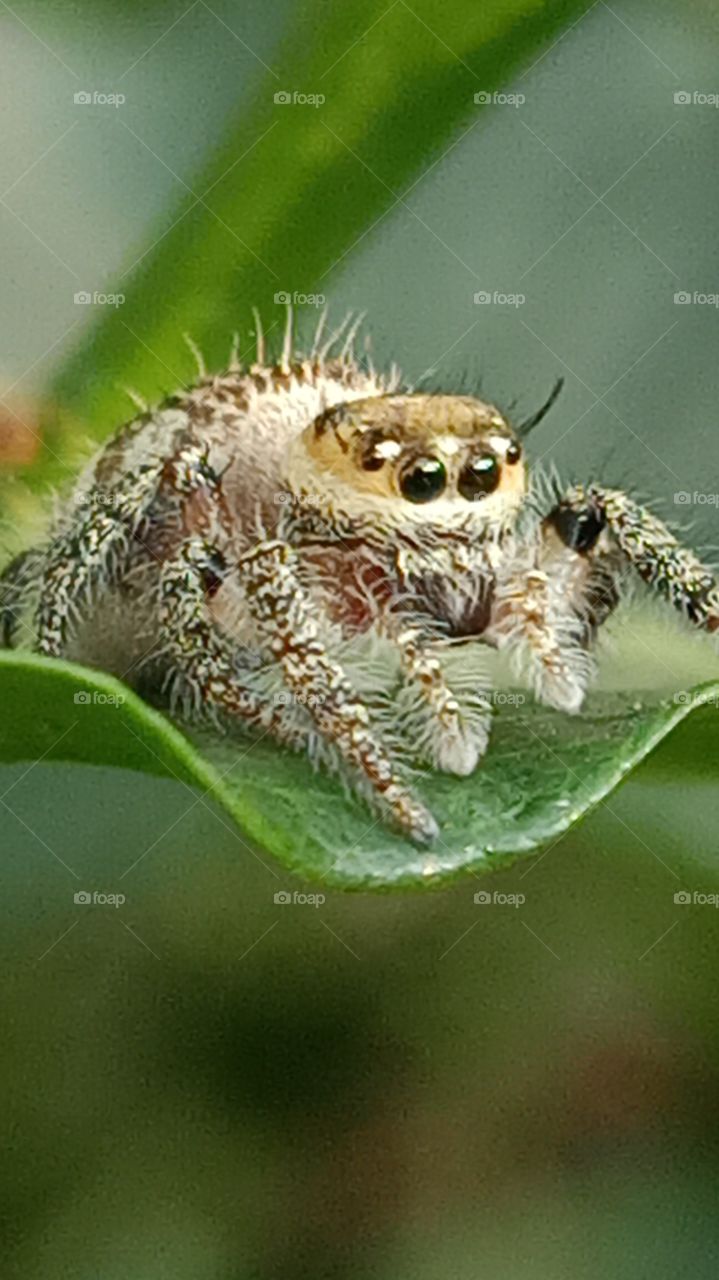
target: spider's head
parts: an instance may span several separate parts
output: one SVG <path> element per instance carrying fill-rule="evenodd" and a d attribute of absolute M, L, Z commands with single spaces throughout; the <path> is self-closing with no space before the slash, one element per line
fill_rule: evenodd
<path fill-rule="evenodd" d="M 389 523 L 466 524 L 473 516 L 479 524 L 503 523 L 517 509 L 527 489 L 520 440 L 500 412 L 492 406 L 468 396 L 413 394 L 389 394 L 344 403 L 327 410 L 304 430 L 290 466 L 290 483 L 295 492 L 317 493 L 321 502 L 353 515 L 372 511 Z"/>

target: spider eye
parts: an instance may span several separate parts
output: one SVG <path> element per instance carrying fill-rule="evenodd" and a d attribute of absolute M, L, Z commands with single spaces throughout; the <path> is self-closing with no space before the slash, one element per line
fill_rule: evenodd
<path fill-rule="evenodd" d="M 402 476 L 400 482 L 400 489 L 403 496 L 412 503 L 426 503 L 438 497 L 445 490 L 447 478 L 445 467 L 438 459 L 428 457 L 415 460 Z"/>
<path fill-rule="evenodd" d="M 493 492 L 498 487 L 500 476 L 500 467 L 497 457 L 492 453 L 486 453 L 477 456 L 463 469 L 459 477 L 458 486 L 459 493 L 469 501 L 476 501 Z"/>
<path fill-rule="evenodd" d="M 507 463 L 510 465 L 515 465 L 520 459 L 522 455 L 522 451 L 521 446 L 517 443 L 511 443 L 508 448 L 505 455 Z"/>

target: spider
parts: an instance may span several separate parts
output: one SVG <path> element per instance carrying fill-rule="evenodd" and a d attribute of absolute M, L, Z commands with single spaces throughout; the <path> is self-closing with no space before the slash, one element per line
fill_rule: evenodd
<path fill-rule="evenodd" d="M 234 352 L 226 372 L 209 377 L 200 362 L 199 382 L 119 429 L 80 478 L 76 492 L 44 543 L 16 558 L 4 573 L 3 642 L 14 645 L 32 599 L 34 648 L 47 657 L 74 656 L 113 669 L 128 663 L 170 689 L 171 706 L 237 720 L 339 771 L 384 819 L 415 842 L 429 843 L 440 835 L 435 819 L 408 783 L 407 760 L 465 777 L 473 772 L 488 745 L 492 705 L 484 692 L 469 697 L 449 683 L 442 661 L 449 646 L 482 643 L 509 652 L 522 663 L 538 701 L 577 714 L 593 673 L 592 649 L 599 629 L 619 602 L 623 581 L 630 567 L 696 626 L 712 633 L 719 628 L 719 582 L 653 515 L 619 490 L 580 485 L 541 501 L 528 479 L 523 440 L 551 407 L 561 383 L 535 415 L 515 429 L 497 407 L 468 395 L 428 394 L 404 387 L 395 368 L 385 376 L 353 356 L 355 325 L 322 342 L 321 326 L 308 357 L 295 355 L 290 318 L 279 363 L 268 364 L 258 318 L 256 361 L 245 369 Z M 360 634 L 390 647 L 400 679 L 383 712 L 352 683 L 344 656 Z"/>

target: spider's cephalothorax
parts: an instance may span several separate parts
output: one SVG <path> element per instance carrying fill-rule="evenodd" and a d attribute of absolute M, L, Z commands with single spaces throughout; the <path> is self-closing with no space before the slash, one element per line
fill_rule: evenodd
<path fill-rule="evenodd" d="M 0 602 L 0 641 L 20 644 L 26 630 L 41 654 L 71 656 L 109 668 L 153 691 L 168 687 L 185 714 L 206 710 L 239 719 L 345 773 L 389 821 L 418 842 L 440 837 L 435 820 L 407 785 L 403 766 L 410 759 L 463 776 L 473 771 L 487 744 L 492 704 L 486 694 L 450 688 L 441 659 L 449 643 L 481 641 L 521 658 L 539 699 L 568 712 L 579 711 L 592 670 L 591 647 L 597 630 L 618 603 L 621 580 L 629 566 L 703 630 L 719 629 L 719 589 L 715 576 L 652 515 L 619 491 L 577 487 L 543 505 L 528 487 L 522 440 L 556 398 L 516 430 L 496 407 L 470 396 L 417 394 L 355 362 L 351 335 L 316 344 L 308 358 L 293 358 L 289 325 L 282 360 L 268 366 L 260 337 L 256 363 L 245 370 L 234 359 L 225 374 L 207 377 L 121 429 L 82 476 L 75 494 L 44 545 L 22 554 L 4 572 Z M 349 639 L 361 633 L 392 648 L 402 679 L 393 693 L 395 716 L 388 718 L 380 696 L 360 696 L 343 665 Z M 35 600 L 35 621 L 27 622 L 30 601 Z"/>
<path fill-rule="evenodd" d="M 444 635 L 478 634 L 484 629 L 493 571 L 526 494 L 526 474 L 519 441 L 497 409 L 469 397 L 389 393 L 334 406 L 317 417 L 292 443 L 284 469 L 287 502 L 278 531 L 299 551 L 300 575 L 324 591 L 328 611 L 346 626 L 364 629 L 380 614 L 397 621 L 411 613 L 426 615 Z"/>

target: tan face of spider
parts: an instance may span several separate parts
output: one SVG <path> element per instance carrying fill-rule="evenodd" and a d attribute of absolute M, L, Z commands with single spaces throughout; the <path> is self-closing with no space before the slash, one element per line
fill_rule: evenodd
<path fill-rule="evenodd" d="M 323 491 L 341 490 L 346 505 L 348 495 L 366 496 L 392 504 L 392 509 L 432 520 L 433 513 L 462 515 L 470 509 L 496 519 L 517 507 L 527 487 L 521 447 L 510 426 L 496 408 L 467 396 L 410 394 L 374 397 L 338 405 L 315 420 L 303 433 L 302 446 L 307 465 L 303 479 L 306 486 L 311 487 L 313 474 Z"/>

